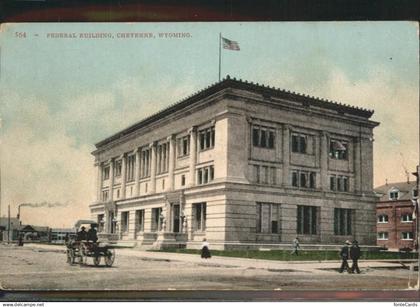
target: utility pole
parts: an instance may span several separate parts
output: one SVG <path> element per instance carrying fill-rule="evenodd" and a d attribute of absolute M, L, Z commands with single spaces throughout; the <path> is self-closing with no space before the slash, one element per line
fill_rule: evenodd
<path fill-rule="evenodd" d="M 10 228 L 11 224 L 10 219 L 10 205 L 8 205 L 8 233 L 7 231 L 8 235 L 8 244 L 10 244 Z"/>

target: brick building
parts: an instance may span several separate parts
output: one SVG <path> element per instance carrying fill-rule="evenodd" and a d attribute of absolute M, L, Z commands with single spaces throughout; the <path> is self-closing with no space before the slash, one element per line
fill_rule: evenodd
<path fill-rule="evenodd" d="M 414 207 L 411 201 L 416 192 L 416 182 L 400 182 L 396 183 L 389 183 L 375 188 L 375 191 L 380 198 L 377 204 L 377 245 L 386 247 L 391 250 L 397 250 L 406 248 L 415 249 L 416 239 L 416 222 L 413 218 L 413 211 Z"/>
<path fill-rule="evenodd" d="M 302 243 L 325 244 L 340 244 L 347 239 L 356 239 L 363 244 L 375 244 L 376 198 L 373 192 L 373 128 L 379 124 L 369 119 L 374 111 L 367 110 L 243 81 L 227 78 L 97 143 L 94 153 L 97 172 L 97 199 L 90 206 L 92 217 L 97 220 L 103 237 L 135 242 L 138 246 L 159 247 L 173 244 L 196 248 L 205 236 L 215 249 L 246 247 L 253 248 L 266 244 L 289 243 L 298 235 Z"/>

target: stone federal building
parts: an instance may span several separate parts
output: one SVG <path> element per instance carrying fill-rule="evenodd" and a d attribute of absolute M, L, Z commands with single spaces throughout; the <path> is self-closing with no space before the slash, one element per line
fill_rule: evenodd
<path fill-rule="evenodd" d="M 97 143 L 94 153 L 97 172 L 97 200 L 90 205 L 92 217 L 98 221 L 102 237 L 133 242 L 146 248 L 159 248 L 173 245 L 197 248 L 206 237 L 213 249 L 252 248 L 287 245 L 298 235 L 302 244 L 341 244 L 347 239 L 356 239 L 362 244 L 376 244 L 376 225 L 375 196 L 373 192 L 373 128 L 379 124 L 370 120 L 372 111 L 231 78 L 227 78 Z"/>

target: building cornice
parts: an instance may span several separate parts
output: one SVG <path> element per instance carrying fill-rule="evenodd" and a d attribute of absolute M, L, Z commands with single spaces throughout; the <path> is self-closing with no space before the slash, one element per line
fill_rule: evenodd
<path fill-rule="evenodd" d="M 312 107 L 335 111 L 341 115 L 347 115 L 354 116 L 367 121 L 373 114 L 374 110 L 369 110 L 311 96 L 288 91 L 281 89 L 241 80 L 233 79 L 228 76 L 220 82 L 211 85 L 182 100 L 177 102 L 150 116 L 95 144 L 97 149 L 91 154 L 95 154 L 101 149 L 118 140 L 125 139 L 125 137 L 141 129 L 149 126 L 160 120 L 173 115 L 176 112 L 183 110 L 187 108 L 191 111 L 190 108 L 194 105 L 220 92 L 224 92 L 222 96 L 228 95 L 229 97 L 236 96 L 230 89 L 250 91 L 255 94 L 261 95 L 261 98 L 273 104 L 286 103 L 290 100 L 293 104 L 300 103 L 304 108 Z M 372 122 L 373 126 L 379 124 Z M 276 99 L 281 99 L 281 102 L 276 101 Z"/>

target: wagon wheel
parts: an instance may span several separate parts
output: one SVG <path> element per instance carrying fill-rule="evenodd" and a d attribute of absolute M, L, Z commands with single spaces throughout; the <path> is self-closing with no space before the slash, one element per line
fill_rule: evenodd
<path fill-rule="evenodd" d="M 97 255 L 99 256 L 95 256 L 93 259 L 94 264 L 95 266 L 99 266 L 101 258 L 101 256 Z"/>
<path fill-rule="evenodd" d="M 106 266 L 110 267 L 114 263 L 115 257 L 115 250 L 107 250 L 105 253 L 104 258 Z"/>

